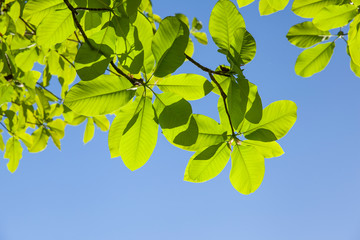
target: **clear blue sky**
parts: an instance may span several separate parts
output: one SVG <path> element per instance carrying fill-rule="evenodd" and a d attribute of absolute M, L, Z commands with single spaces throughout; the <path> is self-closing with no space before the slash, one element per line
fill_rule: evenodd
<path fill-rule="evenodd" d="M 292 13 L 289 6 L 284 11 L 265 17 L 259 17 L 256 3 L 241 9 L 249 31 L 257 40 L 257 53 L 255 59 L 245 67 L 245 74 L 248 79 L 258 85 L 264 105 L 283 99 L 293 100 L 298 106 L 298 121 L 286 137 L 279 142 L 287 154 L 279 158 L 267 160 L 265 178 L 259 190 L 248 196 L 241 195 L 233 189 L 229 181 L 230 163 L 217 178 L 202 184 L 183 182 L 183 174 L 188 160 L 192 154 L 173 147 L 161 134 L 154 153 L 148 163 L 139 170 L 132 172 L 125 167 L 120 158 L 111 160 L 107 145 L 107 134 L 97 129 L 95 139 L 86 145 L 82 144 L 82 136 L 85 126 L 74 127 L 68 126 L 60 153 L 51 142 L 45 151 L 37 154 L 25 153 L 15 174 L 10 174 L 6 168 L 6 160 L 2 160 L 0 165 L 0 240 L 44 240 L 83 239 L 91 240 L 184 239 L 305 240 L 360 240 L 360 158 L 358 153 L 360 145 L 360 80 L 350 71 L 345 42 L 338 40 L 333 57 L 326 70 L 307 79 L 296 76 L 293 69 L 296 58 L 301 50 L 291 45 L 284 36 L 291 26 L 304 20 Z M 202 21 L 207 32 L 209 15 L 216 0 L 187 0 L 179 1 L 153 0 L 154 11 L 163 17 L 180 12 L 192 17 L 196 16 Z M 211 40 L 208 46 L 196 45 L 195 59 L 210 68 L 225 63 L 225 58 L 216 52 L 215 46 Z M 194 104 L 194 112 L 206 114 L 218 119 L 216 108 L 217 95 L 213 94 Z M 187 62 L 179 71 L 203 74 Z"/>

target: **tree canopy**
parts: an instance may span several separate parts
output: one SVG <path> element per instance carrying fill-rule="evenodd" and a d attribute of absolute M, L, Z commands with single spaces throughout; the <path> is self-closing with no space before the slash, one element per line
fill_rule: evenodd
<path fill-rule="evenodd" d="M 278 157 L 284 152 L 276 140 L 283 138 L 296 121 L 297 106 L 291 101 L 285 100 L 277 101 L 264 108 L 257 87 L 244 76 L 243 71 L 256 54 L 256 41 L 246 29 L 245 22 L 236 5 L 229 0 L 219 0 L 213 8 L 209 22 L 209 32 L 219 51 L 226 56 L 227 61 L 215 69 L 209 69 L 193 58 L 195 40 L 202 44 L 207 44 L 208 40 L 200 21 L 195 18 L 191 21 L 183 14 L 161 18 L 153 12 L 150 0 L 122 1 L 50 0 L 38 0 L 22 1 L 8 0 L 1 3 L 0 34 L 1 38 L 0 83 L 0 120 L 7 140 L 0 135 L 0 147 L 8 161 L 7 168 L 14 173 L 18 167 L 24 148 L 33 153 L 44 151 L 50 139 L 60 149 L 66 125 L 78 125 L 87 120 L 83 142 L 87 143 L 93 138 L 95 125 L 104 131 L 108 131 L 108 142 L 111 158 L 120 157 L 129 170 L 135 170 L 143 166 L 149 159 L 156 145 L 159 127 L 168 141 L 181 149 L 195 152 L 185 169 L 184 180 L 192 182 L 204 182 L 217 176 L 231 158 L 230 181 L 236 190 L 244 194 L 250 194 L 258 188 L 263 180 L 265 168 L 264 159 Z M 291 44 L 306 49 L 299 56 L 295 65 L 295 71 L 299 76 L 308 77 L 324 69 L 330 60 L 336 41 L 343 38 L 348 44 L 348 52 L 351 57 L 351 69 L 359 76 L 360 65 L 357 33 L 359 1 L 329 1 L 309 0 L 305 2 L 294 0 L 292 11 L 301 17 L 314 19 L 293 26 L 286 35 Z M 207 116 L 193 113 L 190 101 L 200 99 L 211 93 L 219 95 L 218 108 L 220 123 Z M 288 1 L 260 0 L 259 9 L 261 16 L 284 9 Z M 204 72 L 204 76 L 192 73 L 173 74 L 186 60 Z M 62 87 L 56 92 L 50 91 L 49 87 L 52 81 L 58 81 Z M 238 6 L 242 7 L 254 1 L 238 1 Z M 343 27 L 350 23 L 349 32 L 345 33 Z M 334 35 L 331 29 L 340 28 Z M 34 69 L 42 65 L 42 72 Z M 113 116 L 111 124 L 107 116 Z"/>

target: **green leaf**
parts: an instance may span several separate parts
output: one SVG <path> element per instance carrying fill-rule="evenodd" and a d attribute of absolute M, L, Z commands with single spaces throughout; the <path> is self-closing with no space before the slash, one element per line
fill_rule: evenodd
<path fill-rule="evenodd" d="M 37 29 L 36 33 L 37 39 L 37 43 L 41 46 L 45 48 L 49 48 L 53 46 L 64 41 L 76 30 L 73 20 L 71 11 L 67 9 L 61 10 L 56 10 L 47 15 L 45 19 L 41 23 Z"/>
<path fill-rule="evenodd" d="M 175 16 L 176 17 L 184 23 L 185 23 L 188 28 L 189 28 L 189 21 L 187 17 L 183 14 L 179 13 L 176 13 Z"/>
<path fill-rule="evenodd" d="M 287 6 L 287 5 L 289 1 L 290 0 L 267 0 L 271 7 L 274 7 L 272 8 L 279 10 L 277 11 L 282 10 Z"/>
<path fill-rule="evenodd" d="M 227 143 L 228 142 L 224 142 L 219 144 L 210 146 L 195 153 L 190 159 L 185 171 L 184 180 L 191 182 L 204 182 L 209 180 L 217 176 L 225 167 L 229 159 L 230 155 L 230 148 Z"/>
<path fill-rule="evenodd" d="M 353 62 L 357 65 L 360 66 L 360 20 L 360 15 L 357 15 L 354 19 L 352 23 L 351 22 L 350 27 L 348 35 L 348 39 L 349 53 Z"/>
<path fill-rule="evenodd" d="M 185 54 L 191 57 L 193 56 L 194 50 L 194 44 L 192 40 L 191 39 L 190 37 L 189 40 L 189 41 L 185 51 Z M 187 62 L 187 59 L 186 60 Z"/>
<path fill-rule="evenodd" d="M 33 67 L 35 62 L 38 60 L 39 56 L 38 50 L 36 46 L 34 46 L 25 49 L 17 54 L 15 58 L 15 62 L 20 69 L 25 72 L 30 71 Z"/>
<path fill-rule="evenodd" d="M 348 4 L 344 4 L 339 6 L 335 5 L 326 6 L 317 14 L 313 20 L 314 25 L 319 29 L 322 30 L 329 30 L 335 28 L 342 27 L 346 25 L 358 14 L 358 10 L 356 6 Z"/>
<path fill-rule="evenodd" d="M 185 100 L 179 96 L 169 92 L 166 93 L 158 94 L 156 99 L 154 102 L 154 107 L 157 115 L 158 121 L 162 129 L 169 129 L 178 127 L 187 124 L 192 113 L 192 109 L 190 103 Z"/>
<path fill-rule="evenodd" d="M 139 98 L 136 98 L 135 101 L 128 104 L 121 108 L 117 114 L 111 125 L 109 132 L 108 139 L 108 143 L 111 156 L 111 158 L 119 157 L 120 155 L 120 148 L 121 138 L 125 129 L 130 121 L 133 117 L 133 116 L 137 114 L 141 108 L 139 108 L 139 102 L 140 104 Z"/>
<path fill-rule="evenodd" d="M 237 0 L 237 5 L 238 3 L 239 8 L 246 6 L 255 1 L 253 0 Z"/>
<path fill-rule="evenodd" d="M 357 77 L 360 77 L 360 66 L 356 64 L 355 64 L 353 60 L 351 60 L 350 65 L 351 69 L 355 74 Z"/>
<path fill-rule="evenodd" d="M 103 115 L 114 112 L 130 101 L 130 100 L 134 95 L 136 90 L 132 89 L 132 84 L 122 77 L 118 77 L 113 75 L 103 75 L 91 81 L 82 81 L 72 87 L 66 96 L 64 104 L 75 112 L 82 115 L 89 116 L 94 116 Z"/>
<path fill-rule="evenodd" d="M 88 117 L 87 120 L 87 122 L 84 134 L 83 139 L 84 144 L 86 144 L 93 139 L 95 131 L 95 129 L 94 120 L 90 117 Z"/>
<path fill-rule="evenodd" d="M 93 117 L 94 123 L 99 127 L 101 131 L 105 131 L 109 130 L 110 124 L 109 120 L 105 117 L 107 116 L 95 116 L 97 117 Z"/>
<path fill-rule="evenodd" d="M 252 123 L 259 123 L 262 118 L 262 114 L 263 110 L 262 103 L 260 96 L 257 90 L 257 86 L 249 82 L 249 88 L 250 86 L 249 93 L 247 108 L 245 116 L 246 120 L 247 120 Z"/>
<path fill-rule="evenodd" d="M 244 119 L 248 101 L 249 87 L 248 81 L 245 79 L 240 78 L 239 80 L 238 78 L 239 83 L 235 82 L 236 81 L 231 81 L 229 87 L 226 100 L 231 120 L 234 128 L 237 129 L 240 124 L 243 120 Z"/>
<path fill-rule="evenodd" d="M 167 77 L 157 83 L 158 88 L 165 92 L 170 92 L 174 93 L 187 100 L 196 100 L 201 98 L 207 95 L 213 88 L 210 82 L 204 77 L 200 75 L 194 74 L 178 74 L 180 75 L 175 75 Z"/>
<path fill-rule="evenodd" d="M 199 31 L 201 30 L 203 26 L 201 21 L 200 21 L 195 17 L 194 16 L 192 23 L 191 30 L 194 31 Z"/>
<path fill-rule="evenodd" d="M 278 157 L 284 154 L 284 153 L 280 145 L 276 142 L 265 142 L 249 140 L 246 140 L 242 142 L 242 145 L 247 146 L 251 146 L 255 148 L 264 158 L 269 158 Z"/>
<path fill-rule="evenodd" d="M 235 145 L 233 151 L 231 155 L 231 159 L 232 165 L 230 173 L 230 180 L 234 188 L 241 193 L 246 195 L 252 193 L 257 190 L 261 183 L 263 179 L 265 171 L 265 167 L 264 158 L 254 147 L 250 146 L 243 146 Z"/>
<path fill-rule="evenodd" d="M 1 84 L 0 82 L 0 106 L 8 102 L 11 102 L 12 97 L 14 92 L 14 88 L 10 85 L 6 84 Z"/>
<path fill-rule="evenodd" d="M 158 129 L 158 124 L 154 121 L 155 117 L 154 110 L 152 106 L 151 100 L 147 98 L 143 98 L 140 103 L 142 109 L 135 115 L 132 118 L 128 123 L 126 128 L 123 133 L 120 144 L 120 152 L 122 159 L 124 163 L 129 169 L 133 171 L 143 166 L 147 162 L 151 155 L 155 147 L 157 141 Z"/>
<path fill-rule="evenodd" d="M 322 8 L 331 5 L 339 5 L 343 3 L 343 0 L 294 0 L 292 7 L 292 11 L 297 15 L 304 18 L 314 18 Z"/>
<path fill-rule="evenodd" d="M 42 126 L 40 127 L 32 133 L 33 140 L 33 144 L 29 151 L 30 152 L 34 153 L 42 151 L 46 148 L 48 142 L 49 136 L 49 134 L 46 129 Z"/>
<path fill-rule="evenodd" d="M 320 44 L 312 48 L 304 50 L 298 57 L 295 64 L 295 73 L 303 77 L 309 77 L 318 72 L 322 71 L 328 64 L 332 56 L 335 47 L 335 43 L 334 42 L 330 42 L 328 43 Z"/>
<path fill-rule="evenodd" d="M 22 153 L 23 149 L 19 141 L 19 140 L 14 137 L 10 137 L 12 138 L 9 138 L 6 144 L 6 148 L 4 156 L 4 158 L 10 159 L 7 165 L 9 171 L 13 173 L 15 172 L 19 164 L 19 162 L 22 157 Z"/>
<path fill-rule="evenodd" d="M 259 5 L 259 12 L 261 16 L 268 15 L 269 15 L 278 11 L 280 10 L 274 8 L 270 5 L 268 0 L 260 0 Z"/>
<path fill-rule="evenodd" d="M 323 31 L 318 29 L 312 22 L 308 21 L 305 22 L 301 23 L 300 23 L 293 26 L 289 29 L 289 31 L 286 36 L 289 41 L 289 42 L 298 47 L 303 48 L 307 48 L 312 46 L 318 43 L 326 40 L 330 38 L 331 34 L 329 31 Z"/>
<path fill-rule="evenodd" d="M 227 0 L 221 0 L 217 2 L 212 11 L 209 22 L 209 30 L 212 37 L 216 45 L 221 49 L 230 51 L 231 48 L 231 44 L 234 40 L 234 32 L 239 28 L 245 28 L 245 24 L 244 20 L 242 16 L 239 12 L 236 7 L 231 1 Z"/>
<path fill-rule="evenodd" d="M 208 43 L 208 41 L 206 33 L 202 32 L 192 32 L 192 35 L 196 38 L 198 42 L 204 45 L 207 45 Z"/>
<path fill-rule="evenodd" d="M 153 37 L 153 29 L 151 24 L 147 18 L 141 13 L 140 12 L 137 16 L 136 21 L 132 24 L 137 28 L 138 32 L 138 36 L 140 41 L 141 41 L 144 51 L 144 72 L 149 73 L 153 70 L 154 66 L 154 56 L 151 49 Z"/>
<path fill-rule="evenodd" d="M 64 137 L 65 131 L 64 133 L 65 127 L 65 122 L 61 119 L 55 119 L 55 120 L 48 123 L 47 125 L 49 128 L 48 135 L 49 133 L 54 143 L 59 150 L 61 150 L 61 145 L 60 140 Z"/>
<path fill-rule="evenodd" d="M 75 65 L 76 71 L 79 76 L 81 80 L 92 80 L 102 75 L 106 70 L 111 60 L 110 56 L 105 56 L 97 49 L 101 49 L 105 52 L 110 52 L 113 50 L 109 46 L 105 45 L 97 45 L 92 39 L 88 39 L 94 48 L 90 47 L 86 42 L 80 47 L 75 59 Z"/>
<path fill-rule="evenodd" d="M 4 151 L 5 147 L 5 142 L 4 144 L 2 133 L 1 135 L 2 131 L 1 129 L 0 132 L 0 150 L 3 151 Z"/>
<path fill-rule="evenodd" d="M 190 151 L 198 151 L 204 148 L 209 146 L 216 145 L 225 141 L 227 137 L 226 131 L 221 125 L 211 118 L 204 115 L 194 114 L 191 116 L 194 118 L 197 128 L 197 129 L 190 134 L 196 135 L 195 143 L 191 144 L 192 145 L 186 144 L 181 145 L 170 141 L 174 145 L 182 149 Z M 164 131 L 164 135 L 171 140 L 171 137 L 168 136 L 170 133 Z M 191 141 L 183 141 L 187 143 Z"/>
<path fill-rule="evenodd" d="M 239 132 L 243 133 L 246 138 L 248 139 L 266 142 L 269 142 L 277 140 L 285 136 L 294 124 L 296 120 L 297 116 L 297 107 L 295 103 L 291 101 L 286 100 L 282 100 L 273 103 L 266 107 L 263 112 L 263 116 L 261 120 L 258 124 L 252 124 L 246 121 Z"/>
<path fill-rule="evenodd" d="M 48 14 L 58 9 L 63 9 L 67 8 L 66 4 L 61 0 L 29 0 L 25 5 L 25 7 L 23 13 L 23 18 L 31 23 L 35 25 L 39 25 Z"/>
<path fill-rule="evenodd" d="M 250 33 L 244 28 L 237 28 L 233 34 L 234 36 L 231 41 L 230 45 L 231 49 L 230 48 L 229 52 L 232 57 L 232 59 L 237 66 L 244 65 L 251 61 L 254 57 L 256 52 L 256 43 L 254 39 Z"/>
<path fill-rule="evenodd" d="M 167 17 L 160 22 L 159 28 L 156 33 L 153 39 L 152 46 L 152 51 L 155 57 L 156 61 L 156 67 L 154 75 L 158 77 L 164 77 L 169 74 L 175 71 L 179 67 L 181 66 L 185 59 L 184 53 L 187 46 L 188 45 L 189 31 L 186 25 L 176 17 Z"/>

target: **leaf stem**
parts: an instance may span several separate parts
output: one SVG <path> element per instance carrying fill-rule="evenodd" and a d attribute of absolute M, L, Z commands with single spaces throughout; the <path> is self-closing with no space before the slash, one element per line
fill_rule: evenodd
<path fill-rule="evenodd" d="M 30 26 L 29 22 L 28 24 L 20 15 L 19 19 L 20 17 L 20 21 L 21 19 L 27 27 L 34 33 L 32 34 L 36 34 L 36 30 L 31 26 Z"/>
<path fill-rule="evenodd" d="M 43 89 L 58 99 L 58 100 L 62 101 L 62 99 L 53 93 L 49 90 L 39 83 L 37 82 L 36 84 Z"/>

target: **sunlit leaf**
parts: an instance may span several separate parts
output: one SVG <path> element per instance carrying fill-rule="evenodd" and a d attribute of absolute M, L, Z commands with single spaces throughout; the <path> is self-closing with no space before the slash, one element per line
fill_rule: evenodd
<path fill-rule="evenodd" d="M 154 75 L 158 77 L 163 77 L 175 71 L 179 67 L 181 66 L 185 59 L 184 53 L 186 48 L 188 44 L 189 32 L 188 28 L 185 23 L 184 23 L 175 17 L 167 17 L 160 22 L 159 28 L 156 33 L 153 39 L 152 46 L 152 51 L 155 57 L 156 61 L 156 67 Z"/>
<path fill-rule="evenodd" d="M 239 8 L 246 6 L 255 1 L 256 0 L 237 0 L 237 5 L 238 3 Z"/>
<path fill-rule="evenodd" d="M 269 4 L 269 0 L 260 0 L 259 5 L 259 12 L 261 16 L 268 15 L 269 15 L 278 11 L 278 9 L 274 8 Z"/>
<path fill-rule="evenodd" d="M 49 128 L 48 135 L 49 133 L 54 143 L 57 147 L 60 151 L 61 149 L 61 145 L 60 140 L 64 137 L 65 131 L 64 133 L 65 127 L 65 122 L 61 119 L 55 119 L 55 120 L 48 123 L 47 125 Z"/>
<path fill-rule="evenodd" d="M 242 128 L 239 132 L 243 133 L 246 138 L 253 140 L 268 142 L 274 141 L 279 139 L 286 135 L 291 128 L 295 122 L 297 117 L 297 107 L 295 103 L 291 101 L 285 100 L 280 100 L 272 103 L 264 109 L 263 114 L 261 121 L 257 124 L 252 124 L 246 121 Z"/>
<path fill-rule="evenodd" d="M 14 137 L 10 137 L 12 138 L 9 138 L 6 144 L 6 147 L 4 157 L 5 158 L 9 159 L 9 161 L 7 165 L 9 171 L 13 173 L 15 172 L 18 167 L 20 159 L 22 158 L 22 153 L 23 149 L 19 141 L 19 140 Z"/>
<path fill-rule="evenodd" d="M 358 14 L 358 10 L 356 6 L 348 4 L 337 6 L 339 5 L 332 5 L 324 7 L 315 17 L 313 20 L 314 25 L 319 29 L 322 30 L 329 30 L 335 28 L 342 27 L 346 25 Z"/>
<path fill-rule="evenodd" d="M 31 23 L 35 25 L 37 25 L 42 22 L 45 17 L 50 13 L 58 9 L 63 9 L 67 8 L 65 4 L 62 0 L 30 0 L 25 6 L 25 8 L 23 14 L 23 18 L 27 20 Z"/>
<path fill-rule="evenodd" d="M 47 130 L 42 126 L 40 127 L 32 133 L 33 140 L 33 144 L 29 151 L 30 152 L 34 153 L 42 151 L 46 148 L 48 142 L 49 136 L 49 134 Z"/>
<path fill-rule="evenodd" d="M 95 116 L 97 117 L 93 117 L 94 122 L 96 125 L 97 126 L 102 130 L 100 131 L 105 131 L 109 130 L 110 124 L 109 120 L 105 117 L 107 116 Z"/>
<path fill-rule="evenodd" d="M 328 43 L 320 44 L 312 48 L 304 50 L 298 57 L 295 64 L 295 73 L 303 77 L 309 77 L 316 73 L 317 73 L 323 70 L 328 64 L 332 56 L 335 47 L 335 43 L 334 42 L 330 42 Z"/>
<path fill-rule="evenodd" d="M 166 92 L 170 92 L 174 93 L 187 100 L 194 100 L 199 99 L 207 95 L 213 88 L 210 82 L 204 77 L 200 75 L 194 74 L 181 74 L 177 75 L 174 75 L 166 78 L 160 81 L 157 85 L 162 91 Z"/>
<path fill-rule="evenodd" d="M 234 32 L 239 28 L 245 28 L 245 24 L 244 20 L 242 16 L 239 12 L 236 7 L 231 1 L 227 0 L 221 0 L 217 2 L 212 11 L 209 22 L 209 30 L 212 37 L 217 46 L 221 49 L 228 50 L 228 52 L 231 48 L 231 44 L 234 38 Z"/>
<path fill-rule="evenodd" d="M 300 23 L 293 26 L 289 29 L 289 31 L 286 36 L 289 41 L 296 46 L 302 48 L 307 48 L 312 46 L 320 42 L 327 40 L 331 35 L 332 34 L 328 31 L 324 31 L 317 29 L 312 22 L 308 21 L 302 23 Z"/>
<path fill-rule="evenodd" d="M 1 106 L 5 103 L 10 102 L 13 94 L 14 93 L 14 89 L 11 85 L 3 84 L 0 83 L 0 106 Z"/>
<path fill-rule="evenodd" d="M 155 113 L 150 99 L 144 97 L 140 103 L 142 108 L 138 113 L 134 115 L 127 125 L 125 129 L 121 138 L 120 147 L 120 152 L 122 159 L 124 163 L 129 169 L 133 171 L 143 166 L 149 159 L 155 147 L 157 141 L 158 129 L 158 125 L 155 121 Z"/>
<path fill-rule="evenodd" d="M 132 84 L 124 78 L 111 75 L 103 75 L 91 81 L 82 81 L 72 87 L 66 97 L 64 104 L 71 109 L 79 114 L 87 116 L 95 116 L 102 115 L 114 112 L 127 103 L 128 103 L 135 93 L 135 89 L 132 89 Z"/>
<path fill-rule="evenodd" d="M 360 66 L 360 15 L 357 15 L 354 19 L 352 23 L 351 22 L 350 27 L 348 35 L 348 40 L 349 52 L 352 60 L 356 65 Z"/>
<path fill-rule="evenodd" d="M 263 179 L 265 171 L 265 167 L 264 158 L 254 147 L 250 146 L 243 146 L 235 145 L 233 151 L 231 155 L 231 159 L 232 165 L 230 175 L 230 180 L 234 188 L 241 193 L 246 195 L 252 193 L 257 190 L 261 183 Z"/>
<path fill-rule="evenodd" d="M 297 15 L 304 18 L 311 18 L 315 17 L 322 8 L 326 6 L 333 5 L 339 5 L 343 3 L 343 0 L 294 0 L 292 7 L 292 11 Z"/>
<path fill-rule="evenodd" d="M 195 153 L 190 159 L 185 171 L 184 180 L 192 182 L 204 182 L 209 180 L 215 177 L 224 169 L 226 165 L 229 160 L 230 154 L 230 148 L 226 142 L 210 146 L 203 149 Z"/>
<path fill-rule="evenodd" d="M 279 12 L 279 10 L 283 10 L 287 5 L 289 1 L 290 0 L 267 0 L 271 7 L 272 6 L 275 10 L 276 8 Z"/>
<path fill-rule="evenodd" d="M 87 121 L 86 127 L 85 129 L 83 139 L 84 144 L 85 144 L 92 140 L 94 136 L 95 130 L 94 122 L 93 118 L 89 117 L 88 116 Z"/>
<path fill-rule="evenodd" d="M 269 158 L 278 157 L 284 154 L 284 153 L 280 145 L 276 142 L 265 142 L 249 140 L 246 140 L 241 143 L 241 144 L 247 146 L 251 146 L 255 148 L 264 158 Z"/>

